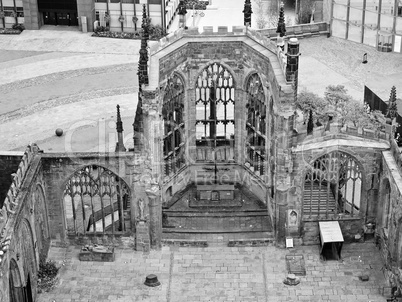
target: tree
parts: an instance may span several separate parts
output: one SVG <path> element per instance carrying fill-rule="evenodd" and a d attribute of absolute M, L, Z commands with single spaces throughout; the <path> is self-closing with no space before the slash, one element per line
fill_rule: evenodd
<path fill-rule="evenodd" d="M 311 23 L 315 10 L 315 0 L 302 0 L 304 1 L 300 1 L 300 4 L 298 14 L 298 24 L 300 24 Z"/>
<path fill-rule="evenodd" d="M 397 115 L 398 113 L 397 106 L 396 91 L 396 87 L 394 86 L 392 86 L 389 100 L 388 105 L 387 113 L 386 116 L 392 119 L 394 119 Z"/>
<path fill-rule="evenodd" d="M 309 114 L 310 110 L 312 111 L 313 115 L 314 118 L 319 119 L 325 113 L 327 105 L 328 105 L 327 101 L 317 95 L 317 94 L 303 90 L 298 94 L 298 96 L 295 104 L 298 109 L 302 111 L 304 118 L 304 125 L 307 121 L 308 116 L 309 118 Z"/>
<path fill-rule="evenodd" d="M 306 123 L 307 118 L 310 118 L 309 113 L 312 109 L 313 116 L 317 121 L 321 120 L 327 120 L 330 115 L 334 116 L 334 119 L 343 126 L 346 125 L 350 125 L 356 127 L 361 127 L 375 130 L 381 128 L 385 125 L 385 116 L 379 111 L 372 111 L 363 103 L 357 101 L 347 94 L 347 91 L 343 85 L 330 85 L 326 88 L 324 99 L 313 93 L 305 91 L 305 90 L 299 93 L 296 103 L 295 102 L 296 107 L 302 111 L 305 119 L 303 123 Z"/>

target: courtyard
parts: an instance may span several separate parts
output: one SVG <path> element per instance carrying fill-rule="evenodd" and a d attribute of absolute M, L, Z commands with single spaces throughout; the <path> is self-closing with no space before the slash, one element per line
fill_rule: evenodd
<path fill-rule="evenodd" d="M 318 246 L 307 246 L 288 249 L 280 249 L 272 246 L 256 247 L 229 247 L 216 244 L 205 248 L 164 246 L 161 251 L 152 251 L 148 253 L 137 252 L 130 249 L 115 249 L 115 262 L 81 262 L 77 259 L 81 247 L 51 247 L 49 258 L 55 261 L 61 268 L 57 287 L 49 293 L 41 293 L 38 302 L 89 301 L 147 301 L 151 302 L 224 301 L 273 301 L 335 301 L 378 302 L 387 300 L 381 294 L 386 286 L 380 254 L 373 242 L 347 244 L 343 246 L 342 261 L 329 260 L 325 261 L 320 260 Z M 303 255 L 306 276 L 299 276 L 301 283 L 295 286 L 284 285 L 283 281 L 287 275 L 286 257 Z M 143 283 L 148 274 L 155 274 L 161 283 L 159 287 L 148 287 Z M 359 277 L 365 275 L 369 276 L 369 281 L 361 281 Z"/>

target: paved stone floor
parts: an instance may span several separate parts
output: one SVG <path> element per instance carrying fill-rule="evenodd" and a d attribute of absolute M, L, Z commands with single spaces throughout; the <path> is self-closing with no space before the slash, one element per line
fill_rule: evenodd
<path fill-rule="evenodd" d="M 62 267 L 58 286 L 50 292 L 39 294 L 38 302 L 53 301 L 147 301 L 152 302 L 239 301 L 321 301 L 378 302 L 387 300 L 379 293 L 385 285 L 379 253 L 373 242 L 363 243 L 345 244 L 342 251 L 343 261 L 330 260 L 326 262 L 319 260 L 319 246 L 306 246 L 288 250 L 271 247 L 244 247 L 232 248 L 220 246 L 213 246 L 205 248 L 177 247 L 163 247 L 161 251 L 152 251 L 148 253 L 136 252 L 130 249 L 115 249 L 115 262 L 82 262 L 78 260 L 79 247 L 57 248 L 51 247 L 49 258 L 54 260 Z M 283 280 L 287 274 L 285 255 L 303 255 L 306 269 L 306 276 L 300 276 L 301 282 L 296 286 L 283 285 Z M 159 287 L 151 288 L 144 285 L 145 277 L 149 274 L 155 274 L 161 283 Z M 369 281 L 363 282 L 358 277 L 364 274 L 369 276 Z"/>

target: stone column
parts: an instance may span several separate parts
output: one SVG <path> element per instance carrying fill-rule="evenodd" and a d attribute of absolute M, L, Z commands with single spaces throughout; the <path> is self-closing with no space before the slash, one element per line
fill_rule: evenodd
<path fill-rule="evenodd" d="M 149 222 L 150 244 L 152 249 L 161 249 L 162 245 L 161 241 L 162 239 L 162 206 L 160 192 L 158 188 L 156 186 L 146 191 L 148 198 L 149 204 L 148 202 L 149 210 Z"/>

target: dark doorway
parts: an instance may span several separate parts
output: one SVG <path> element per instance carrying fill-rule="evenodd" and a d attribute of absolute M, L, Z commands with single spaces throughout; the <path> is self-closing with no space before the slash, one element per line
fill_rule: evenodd
<path fill-rule="evenodd" d="M 38 7 L 39 11 L 43 14 L 44 22 L 45 25 L 51 25 L 74 26 L 78 26 L 77 9 L 77 4 L 76 0 L 61 0 L 57 1 L 49 0 L 38 0 Z"/>
<path fill-rule="evenodd" d="M 53 25 L 72 26 L 78 26 L 78 22 L 77 13 L 75 12 L 62 12 L 58 11 L 60 12 L 43 12 L 44 24 L 47 25 Z"/>
<path fill-rule="evenodd" d="M 30 274 L 28 274 L 28 276 L 26 286 L 26 299 L 25 301 L 29 302 L 33 302 L 32 295 L 31 283 L 30 278 Z"/>

